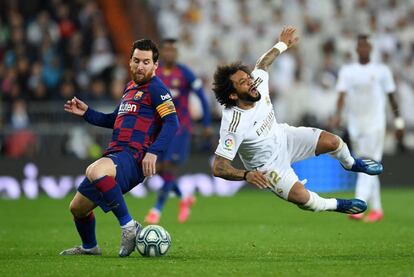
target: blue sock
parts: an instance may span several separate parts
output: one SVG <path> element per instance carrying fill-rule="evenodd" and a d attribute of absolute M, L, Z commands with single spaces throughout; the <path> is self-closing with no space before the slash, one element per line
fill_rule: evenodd
<path fill-rule="evenodd" d="M 121 226 L 125 225 L 132 220 L 132 218 L 129 213 L 124 199 L 122 191 L 119 185 L 117 185 L 115 179 L 110 176 L 105 176 L 93 182 L 97 189 L 101 192 L 106 203 L 111 209 L 114 214 L 117 218 Z"/>
<path fill-rule="evenodd" d="M 163 177 L 164 182 L 163 186 L 159 192 L 157 200 L 155 207 L 158 211 L 162 210 L 168 198 L 169 194 L 174 188 L 176 180 L 176 176 L 173 173 L 167 172 L 161 174 L 162 179 Z"/>
<path fill-rule="evenodd" d="M 91 212 L 87 217 L 83 218 L 74 218 L 74 221 L 78 232 L 81 238 L 82 242 L 82 247 L 86 249 L 94 248 L 97 244 L 95 232 L 96 220 L 93 212 Z"/>
<path fill-rule="evenodd" d="M 176 182 L 174 182 L 174 186 L 173 189 L 174 193 L 178 196 L 177 197 L 181 199 L 182 197 L 182 193 L 178 186 L 178 183 Z"/>

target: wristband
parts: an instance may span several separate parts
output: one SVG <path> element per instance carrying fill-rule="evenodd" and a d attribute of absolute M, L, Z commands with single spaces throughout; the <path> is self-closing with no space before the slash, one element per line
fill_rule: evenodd
<path fill-rule="evenodd" d="M 287 44 L 281 41 L 278 42 L 272 47 L 278 50 L 279 51 L 279 55 L 280 54 L 285 51 L 286 51 L 288 47 Z"/>
<path fill-rule="evenodd" d="M 405 123 L 403 118 L 402 117 L 398 117 L 394 119 L 394 125 L 395 129 L 396 129 L 400 130 L 405 128 Z"/>
<path fill-rule="evenodd" d="M 247 175 L 250 171 L 249 172 L 248 170 L 244 172 L 243 180 L 246 180 L 247 181 L 246 177 L 247 179 Z"/>

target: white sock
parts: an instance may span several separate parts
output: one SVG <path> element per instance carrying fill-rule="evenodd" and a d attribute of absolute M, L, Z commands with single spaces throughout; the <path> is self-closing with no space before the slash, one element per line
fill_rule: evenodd
<path fill-rule="evenodd" d="M 351 169 L 352 165 L 355 163 L 355 159 L 351 156 L 350 152 L 346 143 L 344 143 L 342 139 L 339 137 L 337 137 L 340 142 L 338 147 L 336 150 L 329 153 L 332 157 L 340 161 L 341 164 L 347 169 Z"/>
<path fill-rule="evenodd" d="M 121 226 L 121 228 L 128 228 L 136 226 L 135 225 L 135 220 L 131 219 L 133 220 L 131 220 L 127 223 L 126 224 Z"/>
<path fill-rule="evenodd" d="M 307 203 L 302 206 L 301 208 L 317 212 L 331 210 L 336 210 L 337 206 L 337 201 L 335 198 L 331 198 L 327 199 L 321 197 L 317 194 L 313 192 L 308 190 L 310 197 Z"/>
<path fill-rule="evenodd" d="M 358 173 L 357 176 L 356 188 L 355 195 L 356 198 L 367 202 L 368 203 L 370 203 L 373 189 L 373 185 L 372 178 L 373 177 L 363 173 Z"/>
<path fill-rule="evenodd" d="M 371 178 L 372 186 L 371 205 L 371 209 L 377 211 L 382 211 L 381 199 L 380 190 L 380 184 L 379 177 L 377 176 L 369 176 L 373 178 Z"/>

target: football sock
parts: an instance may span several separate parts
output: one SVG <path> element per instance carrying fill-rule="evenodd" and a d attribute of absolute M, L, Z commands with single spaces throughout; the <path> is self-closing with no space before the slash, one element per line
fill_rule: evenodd
<path fill-rule="evenodd" d="M 370 176 L 366 174 L 362 173 L 358 173 L 357 175 L 357 179 L 355 193 L 355 197 L 358 199 L 365 201 L 369 204 L 371 204 L 372 193 L 373 189 L 373 182 L 372 180 L 377 176 Z"/>
<path fill-rule="evenodd" d="M 371 179 L 372 183 L 372 187 L 371 204 L 371 209 L 377 211 L 382 211 L 381 199 L 380 192 L 380 184 L 379 177 L 377 176 L 369 176 L 374 178 Z"/>
<path fill-rule="evenodd" d="M 162 179 L 163 177 L 164 182 L 163 186 L 159 192 L 157 199 L 157 201 L 154 208 L 161 212 L 168 198 L 169 194 L 174 188 L 176 185 L 176 177 L 174 174 L 170 173 L 165 173 L 161 174 Z"/>
<path fill-rule="evenodd" d="M 308 202 L 301 206 L 300 207 L 304 209 L 313 211 L 317 212 L 329 210 L 335 210 L 337 207 L 337 201 L 335 198 L 331 198 L 327 199 L 321 197 L 317 194 L 313 192 L 308 190 L 310 197 L 308 201 Z"/>
<path fill-rule="evenodd" d="M 96 246 L 97 244 L 95 232 L 96 220 L 93 212 L 92 212 L 86 217 L 82 218 L 78 218 L 74 217 L 74 221 L 78 232 L 81 238 L 82 242 L 82 247 L 85 249 L 90 249 Z"/>
<path fill-rule="evenodd" d="M 112 177 L 107 175 L 93 182 L 98 190 L 102 193 L 103 198 L 106 203 L 111 209 L 114 214 L 117 218 L 121 226 L 125 225 L 132 220 L 132 218 L 129 213 L 121 190 L 120 186 L 117 185 L 115 179 Z"/>
<path fill-rule="evenodd" d="M 340 137 L 336 137 L 338 138 L 340 142 L 338 148 L 335 150 L 329 153 L 332 157 L 340 161 L 341 164 L 347 169 L 351 169 L 352 166 L 355 162 L 355 160 L 350 153 L 350 152 L 346 143 L 343 142 L 343 141 Z"/>
<path fill-rule="evenodd" d="M 174 185 L 173 190 L 175 194 L 176 194 L 178 198 L 182 199 L 182 193 L 179 187 L 178 188 L 178 183 L 176 182 L 174 182 Z"/>

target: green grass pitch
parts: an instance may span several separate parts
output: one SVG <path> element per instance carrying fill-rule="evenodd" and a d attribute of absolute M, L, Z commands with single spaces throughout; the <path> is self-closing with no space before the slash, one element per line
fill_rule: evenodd
<path fill-rule="evenodd" d="M 221 198 L 217 197 L 199 198 L 193 210 L 191 221 L 183 225 L 176 222 L 177 200 L 172 198 L 168 203 L 160 223 L 171 233 L 173 244 L 167 256 L 159 258 L 143 258 L 135 251 L 130 257 L 122 259 L 117 256 L 120 238 L 120 231 L 115 218 L 112 214 L 103 214 L 100 210 L 96 210 L 98 241 L 103 251 L 103 256 L 62 257 L 58 255 L 61 250 L 78 244 L 79 240 L 67 207 L 71 198 L 53 200 L 43 197 L 37 200 L 24 199 L 16 201 L 0 200 L 0 276 L 208 276 L 414 276 L 414 190 L 383 190 L 383 203 L 386 215 L 382 222 L 374 224 L 350 221 L 342 214 L 327 212 L 319 214 L 303 211 L 265 191 L 242 191 L 234 197 Z M 138 220 L 142 220 L 154 199 L 153 195 L 144 199 L 127 198 L 129 209 Z M 351 197 L 352 193 L 340 193 L 340 197 Z"/>

